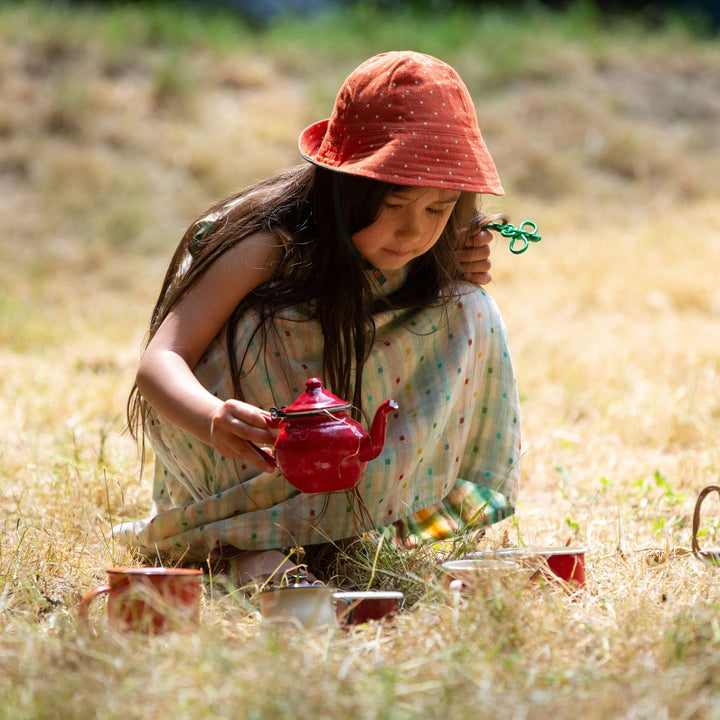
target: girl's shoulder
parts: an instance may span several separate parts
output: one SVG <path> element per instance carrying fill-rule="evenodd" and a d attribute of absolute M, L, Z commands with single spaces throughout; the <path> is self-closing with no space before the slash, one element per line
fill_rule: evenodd
<path fill-rule="evenodd" d="M 225 267 L 225 274 L 232 275 L 239 272 L 244 276 L 253 276 L 258 284 L 269 280 L 277 266 L 282 260 L 286 252 L 286 248 L 283 238 L 277 234 L 269 231 L 257 231 L 248 235 L 225 251 L 218 259 Z"/>
<path fill-rule="evenodd" d="M 461 283 L 457 289 L 457 294 L 452 297 L 458 305 L 467 312 L 475 313 L 478 317 L 482 317 L 493 321 L 502 322 L 501 314 L 498 305 L 490 293 L 485 288 L 469 283 Z"/>

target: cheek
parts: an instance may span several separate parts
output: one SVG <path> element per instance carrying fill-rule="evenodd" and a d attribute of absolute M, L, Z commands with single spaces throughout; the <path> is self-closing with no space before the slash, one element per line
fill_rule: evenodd
<path fill-rule="evenodd" d="M 374 249 L 380 244 L 385 233 L 381 221 L 376 222 L 360 231 L 352 236 L 352 240 L 357 249 L 362 252 L 363 249 L 370 250 Z"/>
<path fill-rule="evenodd" d="M 426 236 L 428 239 L 427 248 L 432 247 L 437 243 L 445 228 L 447 223 L 447 219 L 439 219 L 431 224 L 428 229 Z"/>

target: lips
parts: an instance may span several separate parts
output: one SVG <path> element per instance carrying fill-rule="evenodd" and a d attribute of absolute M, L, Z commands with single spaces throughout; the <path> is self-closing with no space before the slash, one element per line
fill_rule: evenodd
<path fill-rule="evenodd" d="M 413 253 L 410 251 L 403 251 L 386 248 L 384 251 L 391 256 L 401 258 L 410 256 Z"/>

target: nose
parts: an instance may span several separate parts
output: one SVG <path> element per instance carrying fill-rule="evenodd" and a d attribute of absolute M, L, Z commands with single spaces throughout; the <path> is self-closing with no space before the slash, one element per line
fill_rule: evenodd
<path fill-rule="evenodd" d="M 398 226 L 396 233 L 400 238 L 409 239 L 419 237 L 422 231 L 422 226 L 418 213 L 409 211 L 404 213 Z"/>

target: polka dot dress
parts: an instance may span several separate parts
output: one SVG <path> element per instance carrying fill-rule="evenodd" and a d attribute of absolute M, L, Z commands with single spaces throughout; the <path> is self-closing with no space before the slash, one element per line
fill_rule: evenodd
<path fill-rule="evenodd" d="M 375 528 L 405 520 L 408 532 L 440 537 L 462 529 L 467 520 L 458 508 L 471 499 L 484 504 L 474 524 L 491 523 L 513 513 L 517 489 L 520 431 L 517 394 L 504 326 L 493 299 L 483 290 L 467 284 L 462 295 L 445 309 L 438 306 L 418 311 L 384 312 L 376 316 L 377 337 L 366 365 L 363 386 L 365 406 L 371 418 L 380 402 L 391 396 L 400 408 L 389 416 L 384 450 L 369 465 L 357 488 Z M 144 520 L 125 522 L 115 528 L 116 538 L 145 552 L 201 561 L 220 544 L 246 549 L 278 548 L 352 537 L 368 527 L 358 527 L 358 515 L 345 492 L 326 494 L 301 494 L 278 473 L 262 473 L 244 461 L 227 458 L 151 412 L 146 432 L 157 457 L 151 516 Z M 287 311 L 277 334 L 264 349 L 252 344 L 244 383 L 248 401 L 262 408 L 291 404 L 303 391 L 307 377 L 321 377 L 320 330 L 301 306 Z M 233 396 L 223 331 L 206 351 L 194 374 L 204 386 L 222 399 Z M 237 348 L 244 348 L 256 324 L 252 316 L 238 328 Z M 403 279 L 392 275 L 382 292 L 391 292 Z"/>

